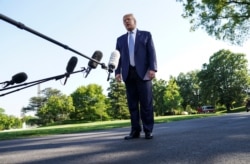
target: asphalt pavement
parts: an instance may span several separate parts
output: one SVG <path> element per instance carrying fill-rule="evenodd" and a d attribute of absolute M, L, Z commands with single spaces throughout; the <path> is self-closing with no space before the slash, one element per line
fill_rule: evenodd
<path fill-rule="evenodd" d="M 154 138 L 151 140 L 144 139 L 144 133 L 139 139 L 129 140 L 124 140 L 124 136 L 130 132 L 130 127 L 84 133 L 57 135 L 36 138 L 18 139 L 14 140 L 0 141 L 0 164 L 74 164 L 110 164 L 161 164 L 250 164 L 250 112 L 244 112 L 235 114 L 227 114 L 223 116 L 217 116 L 199 119 L 187 120 L 167 123 L 155 124 L 154 133 Z"/>

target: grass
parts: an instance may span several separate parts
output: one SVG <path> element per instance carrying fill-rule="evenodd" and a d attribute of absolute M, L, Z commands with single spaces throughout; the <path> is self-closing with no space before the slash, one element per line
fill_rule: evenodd
<path fill-rule="evenodd" d="M 92 131 L 110 129 L 114 128 L 129 127 L 130 125 L 130 120 L 118 120 L 114 121 L 105 121 L 99 122 L 81 123 L 73 124 L 57 125 L 53 126 L 41 127 L 30 129 L 21 129 L 4 131 L 0 132 L 0 141 L 2 140 L 6 140 L 22 138 L 45 136 L 49 135 L 62 134 L 66 134 L 84 132 L 88 132 Z M 214 116 L 221 115 L 221 113 L 216 113 L 212 114 L 201 114 L 189 115 L 185 115 L 167 116 L 155 117 L 155 123 L 164 123 L 168 122 L 185 120 L 190 119 L 194 119 L 208 117 Z"/>

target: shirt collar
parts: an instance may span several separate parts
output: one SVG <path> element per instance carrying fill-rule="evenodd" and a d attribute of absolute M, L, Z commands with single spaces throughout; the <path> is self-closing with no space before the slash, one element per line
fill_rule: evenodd
<path fill-rule="evenodd" d="M 137 30 L 137 28 L 133 29 L 135 30 L 129 31 L 128 30 L 128 34 L 131 32 L 133 32 L 133 34 L 136 34 Z"/>

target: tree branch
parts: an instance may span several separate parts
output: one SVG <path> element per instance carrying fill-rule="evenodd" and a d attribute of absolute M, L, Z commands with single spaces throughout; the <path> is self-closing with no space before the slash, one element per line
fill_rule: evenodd
<path fill-rule="evenodd" d="M 239 4 L 250 5 L 250 2 L 240 2 L 233 0 L 229 0 L 228 4 L 232 3 Z"/>

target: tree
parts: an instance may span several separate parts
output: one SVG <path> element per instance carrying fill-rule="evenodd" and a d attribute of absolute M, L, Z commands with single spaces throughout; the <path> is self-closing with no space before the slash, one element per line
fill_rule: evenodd
<path fill-rule="evenodd" d="M 108 116 L 106 112 L 106 107 L 107 109 L 105 102 L 106 97 L 105 96 L 102 92 L 102 87 L 96 84 L 90 84 L 86 86 L 81 86 L 76 89 L 71 95 L 73 99 L 73 103 L 75 107 L 75 111 L 71 113 L 71 118 L 73 119 L 90 121 L 103 120 L 107 120 Z"/>
<path fill-rule="evenodd" d="M 250 31 L 249 30 L 250 24 L 249 20 L 250 16 L 250 4 L 249 0 L 202 0 L 204 1 L 196 0 L 175 0 L 182 3 L 184 8 L 184 13 L 181 15 L 185 18 L 189 18 L 191 26 L 191 31 L 195 31 L 199 28 L 204 29 L 210 35 L 220 40 L 228 41 L 233 44 L 237 44 L 240 45 L 249 38 Z"/>
<path fill-rule="evenodd" d="M 180 93 L 183 99 L 182 105 L 185 109 L 187 105 L 189 105 L 194 108 L 194 107 L 197 108 L 200 104 L 200 93 L 199 80 L 197 75 L 199 71 L 197 70 L 193 71 L 191 71 L 185 74 L 184 73 L 180 73 L 178 76 L 176 81 L 178 85 L 180 88 Z"/>
<path fill-rule="evenodd" d="M 153 79 L 153 99 L 154 113 L 155 111 L 156 116 L 163 116 L 165 114 L 166 110 L 164 103 L 164 95 L 166 91 L 167 87 L 167 81 L 160 79 L 161 80 Z"/>
<path fill-rule="evenodd" d="M 21 128 L 22 126 L 22 120 L 14 116 L 5 114 L 4 111 L 6 111 L 2 108 L 0 108 L 0 131 L 3 130 L 14 128 Z"/>
<path fill-rule="evenodd" d="M 176 80 L 172 77 L 170 77 L 170 80 L 168 82 L 167 88 L 163 97 L 164 101 L 164 104 L 166 108 L 166 113 L 170 113 L 174 112 L 175 109 L 180 109 L 181 105 L 181 104 L 183 100 L 181 96 L 179 91 L 179 87 L 176 82 Z"/>
<path fill-rule="evenodd" d="M 32 124 L 46 124 L 61 120 L 61 119 L 58 118 L 61 113 L 58 111 L 58 115 L 54 114 L 54 115 L 51 113 L 53 109 L 54 110 L 61 110 L 62 106 L 56 106 L 59 105 L 59 101 L 60 101 L 62 105 L 63 101 L 64 101 L 70 105 L 70 100 L 63 95 L 60 90 L 50 88 L 46 88 L 40 92 L 42 94 L 39 96 L 31 97 L 29 101 L 29 103 L 27 107 L 23 107 L 22 109 L 22 113 L 24 113 L 24 114 L 30 111 L 32 111 L 36 113 L 36 115 L 40 118 L 36 119 L 34 118 L 31 120 Z M 73 107 L 69 107 L 70 110 Z M 53 102 L 53 100 L 54 98 L 55 102 Z"/>
<path fill-rule="evenodd" d="M 30 111 L 35 111 L 35 112 L 39 111 L 39 110 L 48 100 L 51 96 L 61 96 L 63 95 L 59 90 L 50 88 L 45 88 L 45 89 L 41 91 L 41 96 L 39 96 L 31 97 L 29 101 L 29 105 L 27 107 L 23 107 L 22 110 L 23 113 L 26 113 Z"/>
<path fill-rule="evenodd" d="M 8 118 L 6 114 L 2 113 L 0 115 L 0 131 L 3 130 L 7 129 L 6 126 L 7 121 L 8 123 Z"/>
<path fill-rule="evenodd" d="M 64 121 L 69 119 L 69 116 L 72 111 L 74 111 L 73 101 L 71 97 L 70 96 L 62 95 L 58 96 L 53 95 L 55 96 L 50 96 L 46 103 L 41 107 L 37 113 L 37 115 L 43 124 L 46 124 L 51 123 Z"/>
<path fill-rule="evenodd" d="M 38 118 L 37 117 L 28 115 L 29 116 L 25 116 L 25 114 L 22 118 L 22 122 L 23 122 L 27 123 L 25 124 L 31 126 L 37 125 L 37 124 L 38 120 L 37 122 Z"/>
<path fill-rule="evenodd" d="M 127 119 L 130 117 L 128 107 L 127 108 L 126 92 L 124 83 L 117 83 L 114 78 L 111 78 L 110 85 L 110 86 L 107 90 L 108 92 L 109 106 L 107 110 L 108 114 L 114 119 Z"/>
<path fill-rule="evenodd" d="M 21 119 L 18 118 L 14 116 L 10 115 L 8 117 L 7 115 L 7 120 L 8 120 L 5 125 L 5 129 L 12 129 L 10 128 L 14 129 L 21 128 L 22 127 L 22 123 Z"/>
<path fill-rule="evenodd" d="M 226 106 L 228 111 L 230 111 L 230 109 L 234 103 L 241 105 L 244 101 L 247 95 L 245 91 L 248 87 L 249 79 L 247 66 L 248 60 L 247 62 L 245 54 L 239 53 L 233 53 L 228 50 L 220 50 L 210 57 L 209 64 L 203 64 L 203 69 L 198 73 L 198 77 L 202 83 L 200 84 L 202 97 L 204 102 L 215 104 L 221 104 Z"/>
<path fill-rule="evenodd" d="M 5 112 L 5 110 L 4 109 L 0 107 L 0 114 L 4 114 Z"/>

